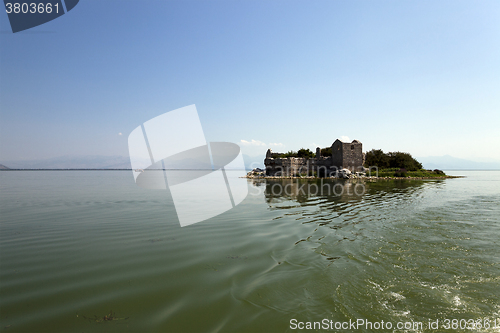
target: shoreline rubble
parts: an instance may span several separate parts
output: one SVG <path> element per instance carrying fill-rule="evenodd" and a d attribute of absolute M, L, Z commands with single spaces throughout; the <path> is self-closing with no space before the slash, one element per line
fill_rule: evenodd
<path fill-rule="evenodd" d="M 368 176 L 364 173 L 359 172 L 355 173 L 351 173 L 348 169 L 343 169 L 338 172 L 338 176 L 325 177 L 311 176 L 271 176 L 265 174 L 265 170 L 257 168 L 247 173 L 247 175 L 239 178 L 256 179 L 268 179 L 272 180 L 283 179 L 301 179 L 305 180 L 328 179 L 340 179 L 349 180 L 354 179 L 377 180 L 426 180 L 428 179 L 433 180 L 461 178 L 467 178 L 464 176 L 454 176 L 448 175 L 432 177 L 414 177 L 408 176 L 404 177 L 386 176 L 382 177 L 374 176 Z"/>

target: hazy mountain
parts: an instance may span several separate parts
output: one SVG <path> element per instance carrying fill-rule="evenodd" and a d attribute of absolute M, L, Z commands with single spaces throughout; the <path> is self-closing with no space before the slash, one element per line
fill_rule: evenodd
<path fill-rule="evenodd" d="M 263 169 L 265 168 L 264 163 L 265 155 L 260 155 L 252 157 L 248 155 L 244 154 L 243 155 L 244 162 L 247 170 L 251 170 L 255 168 L 259 168 Z"/>
<path fill-rule="evenodd" d="M 11 169 L 2 164 L 0 164 L 0 170 L 6 170 Z"/>
<path fill-rule="evenodd" d="M 61 157 L 57 157 L 45 159 L 29 160 L 5 161 L 4 163 L 8 165 L 12 169 L 131 169 L 129 157 L 119 156 L 63 156 Z"/>
<path fill-rule="evenodd" d="M 420 157 L 416 157 L 417 160 L 422 163 L 425 169 L 434 169 L 449 170 L 454 169 L 471 170 L 500 169 L 500 161 L 484 162 L 480 162 L 474 161 L 453 157 L 449 155 L 445 155 L 443 156 Z"/>
<path fill-rule="evenodd" d="M 62 156 L 45 159 L 28 160 L 2 161 L 5 165 L 8 165 L 10 169 L 131 169 L 130 160 L 128 156 Z M 257 156 L 253 157 L 243 154 L 244 163 L 247 169 L 252 169 L 257 167 L 264 168 L 264 161 L 265 155 Z M 186 160 L 185 168 L 204 168 L 205 166 L 197 161 Z M 7 168 L 3 165 L 0 165 L 0 168 Z M 211 166 L 206 167 L 210 168 Z"/>

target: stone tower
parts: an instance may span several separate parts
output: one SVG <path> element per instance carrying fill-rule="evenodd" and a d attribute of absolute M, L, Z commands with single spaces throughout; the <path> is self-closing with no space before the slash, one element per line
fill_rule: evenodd
<path fill-rule="evenodd" d="M 363 164 L 362 142 L 354 139 L 351 143 L 347 142 L 343 142 L 338 139 L 331 145 L 332 153 L 332 165 L 338 167 L 339 169 L 344 168 L 350 169 L 352 171 L 361 171 Z"/>

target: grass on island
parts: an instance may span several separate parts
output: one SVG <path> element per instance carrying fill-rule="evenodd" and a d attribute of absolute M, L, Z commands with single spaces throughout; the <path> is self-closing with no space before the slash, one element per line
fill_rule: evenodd
<path fill-rule="evenodd" d="M 415 171 L 408 171 L 404 169 L 396 168 L 389 168 L 385 169 L 379 169 L 378 172 L 378 177 L 386 177 L 401 178 L 405 177 L 420 178 L 444 178 L 448 176 L 441 170 L 435 169 L 437 170 L 430 170 L 422 169 Z M 371 175 L 376 177 L 377 172 L 374 170 L 372 170 Z M 367 175 L 370 175 L 368 172 Z"/>

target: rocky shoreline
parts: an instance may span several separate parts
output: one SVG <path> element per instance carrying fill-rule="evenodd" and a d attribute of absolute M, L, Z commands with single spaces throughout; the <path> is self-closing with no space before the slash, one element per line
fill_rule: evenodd
<path fill-rule="evenodd" d="M 265 174 L 265 170 L 257 168 L 247 173 L 247 175 L 240 178 L 259 179 L 303 179 L 307 180 L 324 179 L 354 179 L 377 180 L 423 180 L 430 179 L 435 180 L 444 179 L 465 178 L 465 176 L 456 176 L 444 175 L 432 177 L 414 177 L 408 176 L 404 177 L 388 176 L 368 176 L 364 173 L 359 172 L 353 173 L 346 169 L 343 169 L 338 172 L 336 176 L 329 177 L 307 176 L 269 176 Z"/>
<path fill-rule="evenodd" d="M 251 176 L 247 175 L 239 178 L 258 179 L 274 179 L 272 180 L 281 179 L 303 179 L 307 180 L 322 179 L 354 179 L 377 180 L 419 180 L 432 179 L 436 180 L 443 179 L 466 178 L 465 176 L 452 176 L 430 177 L 387 177 L 365 176 L 354 176 L 349 178 L 331 177 L 322 177 L 306 176 L 302 177 L 286 176 Z"/>

